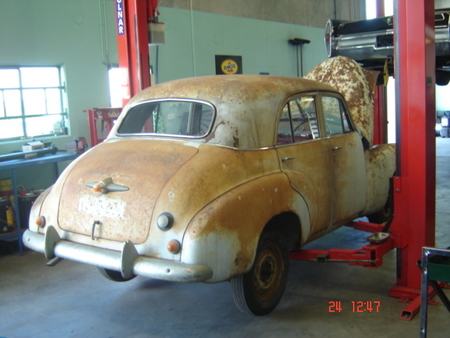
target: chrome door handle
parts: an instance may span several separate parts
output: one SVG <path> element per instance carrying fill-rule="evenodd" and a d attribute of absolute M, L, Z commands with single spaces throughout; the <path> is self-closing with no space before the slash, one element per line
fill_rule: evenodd
<path fill-rule="evenodd" d="M 291 160 L 296 158 L 294 157 L 284 157 L 283 159 L 282 157 L 282 162 L 288 161 Z"/>
<path fill-rule="evenodd" d="M 335 147 L 331 150 L 338 150 L 342 149 L 342 147 Z"/>

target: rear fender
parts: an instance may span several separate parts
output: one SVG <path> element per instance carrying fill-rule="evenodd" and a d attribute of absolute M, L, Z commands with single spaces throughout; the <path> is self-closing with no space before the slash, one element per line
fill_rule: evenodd
<path fill-rule="evenodd" d="M 235 188 L 220 196 L 200 211 L 189 224 L 183 239 L 181 257 L 182 262 L 190 264 L 194 262 L 210 267 L 213 271 L 213 277 L 207 282 L 219 282 L 247 272 L 252 266 L 259 238 L 264 228 L 273 217 L 285 212 L 294 212 L 300 219 L 302 238 L 309 235 L 309 215 L 307 206 L 304 200 L 291 186 L 285 174 L 279 173 L 258 178 Z"/>

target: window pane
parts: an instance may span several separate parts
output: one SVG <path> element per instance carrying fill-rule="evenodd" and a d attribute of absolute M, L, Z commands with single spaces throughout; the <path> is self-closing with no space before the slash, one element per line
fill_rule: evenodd
<path fill-rule="evenodd" d="M 58 87 L 60 82 L 59 71 L 57 67 L 27 67 L 23 68 L 20 68 L 22 83 L 22 87 Z"/>
<path fill-rule="evenodd" d="M 47 109 L 47 113 L 50 114 L 59 114 L 63 112 L 61 105 L 60 89 L 47 89 L 46 91 Z"/>
<path fill-rule="evenodd" d="M 335 97 L 323 97 L 322 102 L 323 102 L 323 106 L 325 118 L 325 122 L 327 135 L 342 134 L 344 131 L 342 121 L 342 113 L 341 109 L 340 100 Z"/>
<path fill-rule="evenodd" d="M 16 116 L 20 116 L 22 115 L 21 110 L 21 106 L 20 91 L 18 90 L 8 90 L 3 92 L 4 99 L 5 103 L 6 112 L 6 116 L 11 117 Z"/>
<path fill-rule="evenodd" d="M 20 84 L 19 81 L 19 71 L 16 69 L 0 69 L 0 88 L 18 88 Z"/>
<path fill-rule="evenodd" d="M 292 137 L 292 132 L 289 114 L 289 109 L 288 104 L 286 104 L 283 109 L 282 114 L 281 114 L 278 127 L 277 144 L 286 144 L 291 143 L 293 142 Z"/>
<path fill-rule="evenodd" d="M 66 121 L 66 116 L 61 114 L 66 113 L 65 102 L 66 99 L 64 89 L 61 83 L 61 69 L 59 66 L 39 67 L 24 67 L 6 66 L 0 69 L 0 140 L 4 139 L 17 138 L 25 136 L 33 136 L 59 134 L 67 134 Z"/>
<path fill-rule="evenodd" d="M 11 138 L 20 137 L 24 136 L 23 128 L 22 123 L 22 119 L 18 118 L 20 119 L 8 120 L 0 120 L 0 128 L 1 132 L 0 135 L 0 139 L 4 139 Z"/>
<path fill-rule="evenodd" d="M 151 102 L 138 105 L 130 109 L 122 122 L 118 132 L 123 134 L 148 133 L 167 134 L 185 136 L 205 136 L 209 131 L 213 121 L 214 113 L 213 108 L 209 105 L 198 102 L 178 101 L 164 101 L 160 102 Z"/>
<path fill-rule="evenodd" d="M 25 115 L 39 115 L 46 114 L 45 93 L 44 89 L 31 89 L 23 91 L 23 99 L 24 105 Z"/>
<path fill-rule="evenodd" d="M 342 116 L 343 122 L 344 132 L 348 132 L 352 131 L 352 128 L 349 120 L 348 115 L 343 109 L 342 111 Z"/>
<path fill-rule="evenodd" d="M 295 142 L 305 141 L 306 140 L 315 139 L 319 137 L 319 132 L 314 97 L 310 96 L 306 96 L 295 100 L 291 102 L 291 115 Z"/>
<path fill-rule="evenodd" d="M 65 134 L 64 127 L 64 122 L 62 117 L 57 115 L 48 115 L 50 116 L 35 117 L 26 119 L 27 136 L 31 137 L 35 136 L 53 134 Z"/>

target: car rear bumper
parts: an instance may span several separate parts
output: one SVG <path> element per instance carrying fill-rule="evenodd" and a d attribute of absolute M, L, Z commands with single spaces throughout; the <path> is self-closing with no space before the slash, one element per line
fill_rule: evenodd
<path fill-rule="evenodd" d="M 121 272 L 124 278 L 129 278 L 134 275 L 138 275 L 150 278 L 172 281 L 183 282 L 201 282 L 206 281 L 211 278 L 213 274 L 211 269 L 206 266 L 189 264 L 139 255 L 136 249 L 132 243 L 128 241 L 123 244 L 122 251 L 117 251 L 94 247 L 61 239 L 54 227 L 49 226 L 45 235 L 37 233 L 27 230 L 23 236 L 23 241 L 26 246 L 36 251 L 44 253 L 46 258 L 51 259 L 57 257 Z"/>

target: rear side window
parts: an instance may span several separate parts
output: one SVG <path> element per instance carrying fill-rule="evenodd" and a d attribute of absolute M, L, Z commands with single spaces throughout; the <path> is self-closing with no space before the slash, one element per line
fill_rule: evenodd
<path fill-rule="evenodd" d="M 130 109 L 118 128 L 118 134 L 160 134 L 177 136 L 200 137 L 206 136 L 210 131 L 215 115 L 213 106 L 206 102 L 182 100 L 168 100 L 164 101 L 152 101 L 143 103 L 135 106 Z"/>
<path fill-rule="evenodd" d="M 290 100 L 284 107 L 280 116 L 278 125 L 277 144 L 297 143 L 319 138 L 319 130 L 314 96 L 304 96 Z"/>
<path fill-rule="evenodd" d="M 342 102 L 339 98 L 332 96 L 322 96 L 322 103 L 325 121 L 326 132 L 327 136 L 329 136 L 347 133 L 353 130 L 352 126 L 349 119 L 348 114 Z"/>

